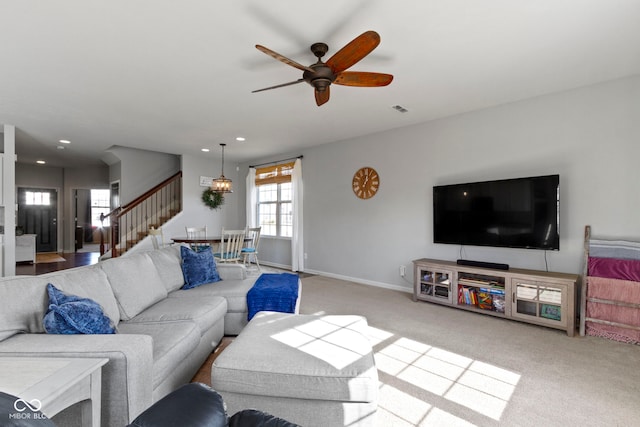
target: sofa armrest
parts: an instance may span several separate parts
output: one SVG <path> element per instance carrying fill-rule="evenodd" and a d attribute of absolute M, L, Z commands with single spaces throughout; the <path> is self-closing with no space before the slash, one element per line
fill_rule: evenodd
<path fill-rule="evenodd" d="M 199 383 L 189 383 L 175 390 L 158 401 L 135 419 L 128 427 L 171 427 L 175 426 L 190 427 L 228 427 L 228 419 L 222 397 L 207 385 Z"/>
<path fill-rule="evenodd" d="M 245 266 L 241 264 L 221 263 L 217 263 L 216 267 L 220 276 L 222 280 L 243 280 L 247 278 L 247 274 Z"/>
<path fill-rule="evenodd" d="M 0 356 L 27 357 L 92 358 L 106 358 L 110 360 L 102 369 L 102 425 L 126 425 L 148 407 L 152 404 L 152 371 L 153 367 L 152 340 L 150 336 L 129 334 L 98 335 L 18 334 L 0 342 Z"/>

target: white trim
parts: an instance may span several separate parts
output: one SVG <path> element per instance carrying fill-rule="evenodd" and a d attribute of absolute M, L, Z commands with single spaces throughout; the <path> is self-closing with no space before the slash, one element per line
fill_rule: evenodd
<path fill-rule="evenodd" d="M 308 269 L 303 272 L 311 274 L 315 274 L 327 277 L 371 286 L 409 293 L 413 293 L 413 289 L 387 283 L 368 280 L 360 278 L 341 275 L 313 270 L 308 270 Z"/>
<path fill-rule="evenodd" d="M 314 270 L 308 270 L 308 269 L 303 272 L 305 273 L 314 274 L 327 277 L 356 283 L 371 286 L 383 288 L 397 291 L 409 293 L 413 293 L 413 289 L 401 286 L 386 283 L 382 282 L 373 281 L 360 278 L 347 276 L 331 273 Z"/>
<path fill-rule="evenodd" d="M 347 281 L 370 286 L 403 292 L 411 294 L 413 293 L 413 288 L 409 288 L 401 286 L 380 282 L 362 279 L 360 278 L 347 276 L 331 273 L 315 270 L 306 269 L 303 273 L 311 274 Z M 268 262 L 261 261 L 261 265 L 268 266 L 285 270 L 291 270 L 291 266 Z"/>

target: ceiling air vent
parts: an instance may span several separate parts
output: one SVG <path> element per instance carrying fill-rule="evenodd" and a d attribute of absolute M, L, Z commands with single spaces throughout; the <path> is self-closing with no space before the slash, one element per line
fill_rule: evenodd
<path fill-rule="evenodd" d="M 401 113 L 407 113 L 408 111 L 408 110 L 400 105 L 395 105 L 390 108 L 392 108 L 397 111 Z"/>

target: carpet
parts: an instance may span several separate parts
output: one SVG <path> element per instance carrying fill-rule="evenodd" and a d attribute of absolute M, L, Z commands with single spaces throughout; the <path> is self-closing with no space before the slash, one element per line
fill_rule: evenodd
<path fill-rule="evenodd" d="M 57 253 L 53 252 L 54 253 L 37 253 L 36 256 L 36 263 L 51 263 L 64 262 L 67 260 L 66 259 L 62 257 Z"/>
<path fill-rule="evenodd" d="M 429 303 L 412 301 L 411 294 L 320 276 L 302 278 L 301 314 L 359 314 L 367 317 L 380 380 L 380 393 L 376 427 L 449 426 L 474 427 L 533 426 L 574 426 L 589 427 L 638 425 L 640 414 L 637 398 L 640 394 L 640 346 L 620 343 L 594 337 L 569 337 L 563 331 L 477 314 Z M 211 363 L 224 348 L 222 343 L 196 376 L 209 385 Z"/>

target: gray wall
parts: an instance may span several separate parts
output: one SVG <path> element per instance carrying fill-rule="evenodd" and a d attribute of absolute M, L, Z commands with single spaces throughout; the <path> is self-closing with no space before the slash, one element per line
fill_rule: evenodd
<path fill-rule="evenodd" d="M 176 155 L 124 147 L 118 146 L 113 146 L 107 151 L 121 161 L 112 165 L 108 180 L 113 181 L 120 180 L 120 200 L 121 204 L 126 204 L 171 176 L 180 170 L 180 157 Z"/>
<path fill-rule="evenodd" d="M 225 195 L 225 202 L 220 209 L 216 210 L 209 209 L 201 200 L 202 191 L 206 188 L 199 185 L 201 176 L 217 178 L 221 172 L 221 158 L 213 154 L 198 156 L 187 155 L 181 156 L 181 167 L 183 178 L 183 212 L 176 216 L 162 227 L 164 239 L 168 241 L 173 236 L 185 236 L 185 226 L 206 226 L 209 235 L 219 235 L 223 227 L 227 229 L 245 228 L 244 203 L 242 207 L 243 211 L 239 211 L 240 206 L 238 200 L 243 197 L 244 177 L 240 178 L 236 169 L 236 165 L 225 162 L 225 176 L 233 181 L 234 193 Z M 131 253 L 152 249 L 151 242 L 147 239 L 138 245 Z M 123 174 L 125 168 L 123 162 Z"/>
<path fill-rule="evenodd" d="M 320 146 L 282 156 L 303 154 L 305 250 L 308 256 L 305 271 L 409 291 L 412 281 L 411 260 L 424 257 L 452 260 L 460 258 L 506 263 L 514 267 L 545 270 L 547 261 L 549 271 L 581 273 L 584 225 L 590 224 L 596 237 L 640 239 L 640 192 L 636 189 L 640 178 L 640 153 L 640 80 L 639 76 L 460 115 L 391 131 Z M 432 223 L 432 189 L 433 185 L 551 174 L 561 174 L 561 251 L 526 250 L 433 244 Z M 352 175 L 361 166 L 373 166 L 381 176 L 380 191 L 371 200 L 361 200 L 355 197 L 351 189 Z M 283 264 L 283 253 L 290 259 L 289 242 L 269 242 L 266 238 L 260 249 L 261 259 Z M 407 277 L 399 276 L 399 265 L 407 265 Z M 245 177 L 248 164 L 244 164 L 241 171 Z"/>

